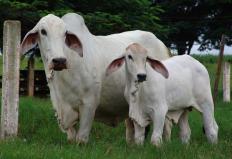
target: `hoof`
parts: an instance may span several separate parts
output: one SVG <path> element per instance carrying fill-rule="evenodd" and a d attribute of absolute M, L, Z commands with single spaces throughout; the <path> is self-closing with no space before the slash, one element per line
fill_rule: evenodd
<path fill-rule="evenodd" d="M 76 143 L 79 145 L 84 145 L 88 143 L 88 137 L 81 137 L 77 135 L 76 139 Z"/>

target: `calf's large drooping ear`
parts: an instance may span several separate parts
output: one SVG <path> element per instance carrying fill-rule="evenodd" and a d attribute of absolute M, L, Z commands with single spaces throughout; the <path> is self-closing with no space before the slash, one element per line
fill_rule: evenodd
<path fill-rule="evenodd" d="M 107 76 L 112 73 L 119 69 L 123 64 L 125 61 L 125 55 L 122 56 L 112 61 L 107 68 L 106 72 L 106 76 Z"/>
<path fill-rule="evenodd" d="M 71 49 L 75 51 L 82 57 L 83 57 L 83 47 L 81 42 L 79 38 L 74 34 L 68 31 L 67 30 L 66 35 L 65 42 L 67 46 Z"/>
<path fill-rule="evenodd" d="M 38 34 L 38 30 L 36 28 L 36 27 L 34 28 L 26 34 L 21 44 L 20 48 L 20 52 L 22 55 L 26 53 L 31 49 L 35 47 L 37 45 L 39 36 Z"/>
<path fill-rule="evenodd" d="M 147 57 L 147 61 L 153 69 L 162 75 L 166 78 L 170 77 L 169 76 L 169 73 L 165 66 L 159 61 L 151 58 L 149 57 Z"/>

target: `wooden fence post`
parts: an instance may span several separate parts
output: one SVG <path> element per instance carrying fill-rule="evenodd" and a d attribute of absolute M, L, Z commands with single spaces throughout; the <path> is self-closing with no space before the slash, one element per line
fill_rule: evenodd
<path fill-rule="evenodd" d="M 20 52 L 21 30 L 21 25 L 20 21 L 5 21 L 4 23 L 3 40 L 3 63 L 2 96 L 1 119 L 1 126 L 0 135 L 2 139 L 4 139 L 8 137 L 12 137 L 17 136 L 18 128 L 18 115 L 19 93 L 19 79 L 20 57 Z"/>
<path fill-rule="evenodd" d="M 226 102 L 230 102 L 230 63 L 228 62 L 224 62 L 223 67 L 223 101 Z"/>
<path fill-rule="evenodd" d="M 218 92 L 218 86 L 220 78 L 221 70 L 221 66 L 222 64 L 224 51 L 225 37 L 226 36 L 222 35 L 221 40 L 220 46 L 220 50 L 218 62 L 216 76 L 214 85 L 213 98 L 214 103 L 215 103 Z"/>
<path fill-rule="evenodd" d="M 32 58 L 29 58 L 28 63 L 28 96 L 34 96 L 34 57 L 30 57 Z"/>

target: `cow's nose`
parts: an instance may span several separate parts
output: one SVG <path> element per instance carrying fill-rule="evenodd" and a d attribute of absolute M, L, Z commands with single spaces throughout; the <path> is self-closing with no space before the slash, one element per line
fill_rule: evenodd
<path fill-rule="evenodd" d="M 52 69 L 56 71 L 60 71 L 64 69 L 67 69 L 67 62 L 66 58 L 53 58 L 52 60 L 53 66 L 52 64 L 53 68 Z"/>
<path fill-rule="evenodd" d="M 64 58 L 56 58 L 52 59 L 52 61 L 55 65 L 58 64 L 66 64 L 66 59 Z"/>
<path fill-rule="evenodd" d="M 146 74 L 137 74 L 138 82 L 142 82 L 146 80 Z"/>

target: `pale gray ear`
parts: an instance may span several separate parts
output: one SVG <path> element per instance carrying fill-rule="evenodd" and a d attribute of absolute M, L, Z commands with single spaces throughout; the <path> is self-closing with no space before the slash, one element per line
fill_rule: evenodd
<path fill-rule="evenodd" d="M 162 75 L 166 78 L 170 77 L 169 76 L 169 73 L 165 66 L 158 60 L 153 59 L 149 57 L 147 57 L 147 61 L 153 69 Z"/>
<path fill-rule="evenodd" d="M 24 54 L 31 49 L 35 47 L 38 43 L 39 36 L 37 24 L 35 27 L 26 34 L 21 44 L 20 51 L 20 53 L 23 55 Z"/>
<path fill-rule="evenodd" d="M 75 51 L 82 57 L 83 57 L 83 46 L 79 38 L 73 33 L 69 31 L 67 31 L 66 34 L 65 42 L 67 46 L 71 49 Z"/>
<path fill-rule="evenodd" d="M 125 61 L 125 56 L 123 53 L 123 55 L 116 59 L 111 62 L 107 68 L 106 72 L 106 76 L 107 76 L 112 73 L 119 69 L 123 64 Z"/>

